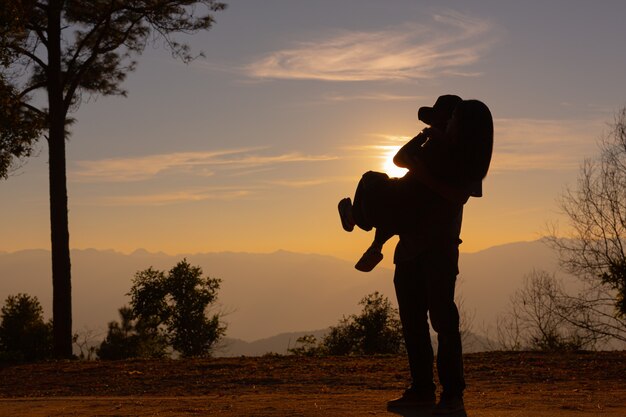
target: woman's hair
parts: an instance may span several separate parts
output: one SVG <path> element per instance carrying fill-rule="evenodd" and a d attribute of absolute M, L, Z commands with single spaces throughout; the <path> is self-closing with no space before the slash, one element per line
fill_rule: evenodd
<path fill-rule="evenodd" d="M 493 146 L 493 121 L 491 113 L 489 109 L 485 104 L 478 100 L 465 100 L 458 104 L 455 110 L 455 116 L 458 122 L 457 155 L 463 175 L 467 180 L 479 180 L 484 178 L 488 171 L 492 154 Z"/>

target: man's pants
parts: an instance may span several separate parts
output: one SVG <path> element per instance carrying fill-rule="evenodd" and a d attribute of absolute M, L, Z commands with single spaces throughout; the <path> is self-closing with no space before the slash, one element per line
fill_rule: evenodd
<path fill-rule="evenodd" d="M 414 389 L 434 392 L 435 388 L 433 380 L 433 354 L 427 317 L 429 316 L 433 328 L 438 337 L 437 368 L 440 382 L 445 393 L 451 395 L 462 394 L 465 387 L 462 358 L 462 350 L 459 326 L 459 314 L 454 301 L 455 283 L 458 272 L 458 245 L 438 245 L 424 251 L 414 258 L 396 263 L 394 282 Z"/>

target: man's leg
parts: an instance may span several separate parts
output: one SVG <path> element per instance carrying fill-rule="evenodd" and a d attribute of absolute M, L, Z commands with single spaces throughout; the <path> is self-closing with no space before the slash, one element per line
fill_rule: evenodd
<path fill-rule="evenodd" d="M 438 337 L 437 366 L 440 382 L 443 388 L 442 398 L 438 408 L 443 412 L 447 411 L 452 412 L 463 408 L 462 396 L 465 386 L 458 310 L 454 302 L 455 285 L 457 272 L 458 252 L 457 248 L 448 247 L 433 249 L 429 256 L 430 261 L 426 267 L 427 272 L 428 304 L 431 323 Z"/>
<path fill-rule="evenodd" d="M 433 351 L 431 343 L 427 314 L 428 306 L 425 281 L 422 275 L 419 259 L 414 259 L 397 263 L 394 276 L 394 282 L 407 353 L 409 362 L 412 380 L 412 388 L 419 391 L 434 394 L 435 388 L 433 377 Z"/>

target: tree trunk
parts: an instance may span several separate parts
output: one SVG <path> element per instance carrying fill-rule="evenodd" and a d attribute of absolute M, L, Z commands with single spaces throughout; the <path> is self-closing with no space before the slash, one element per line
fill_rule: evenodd
<path fill-rule="evenodd" d="M 59 358 L 72 358 L 72 313 L 71 290 L 71 268 L 69 242 L 68 203 L 66 182 L 65 127 L 66 110 L 63 98 L 63 84 L 61 64 L 61 1 L 51 1 L 48 11 L 48 63 L 49 135 L 48 139 L 49 157 L 49 181 L 52 267 L 53 295 L 53 343 L 54 355 Z"/>
<path fill-rule="evenodd" d="M 54 353 L 56 357 L 68 358 L 72 356 L 72 311 L 71 288 L 71 268 L 69 244 L 68 205 L 66 182 L 65 161 L 65 139 L 62 125 L 60 134 L 55 124 L 51 111 L 51 125 L 49 139 L 49 178 L 51 237 L 52 270 L 53 292 L 53 329 Z"/>

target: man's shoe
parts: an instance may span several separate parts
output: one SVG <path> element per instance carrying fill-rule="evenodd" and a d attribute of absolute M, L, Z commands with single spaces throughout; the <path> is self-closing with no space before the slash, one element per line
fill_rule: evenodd
<path fill-rule="evenodd" d="M 431 408 L 435 405 L 436 397 L 434 392 L 429 392 L 419 391 L 411 389 L 407 389 L 399 398 L 388 401 L 387 406 L 387 410 L 408 409 L 426 409 Z"/>
<path fill-rule="evenodd" d="M 437 415 L 444 415 L 458 413 L 465 411 L 464 407 L 463 396 L 460 394 L 452 395 L 448 395 L 444 392 L 441 396 L 440 400 L 433 410 L 432 414 Z"/>

